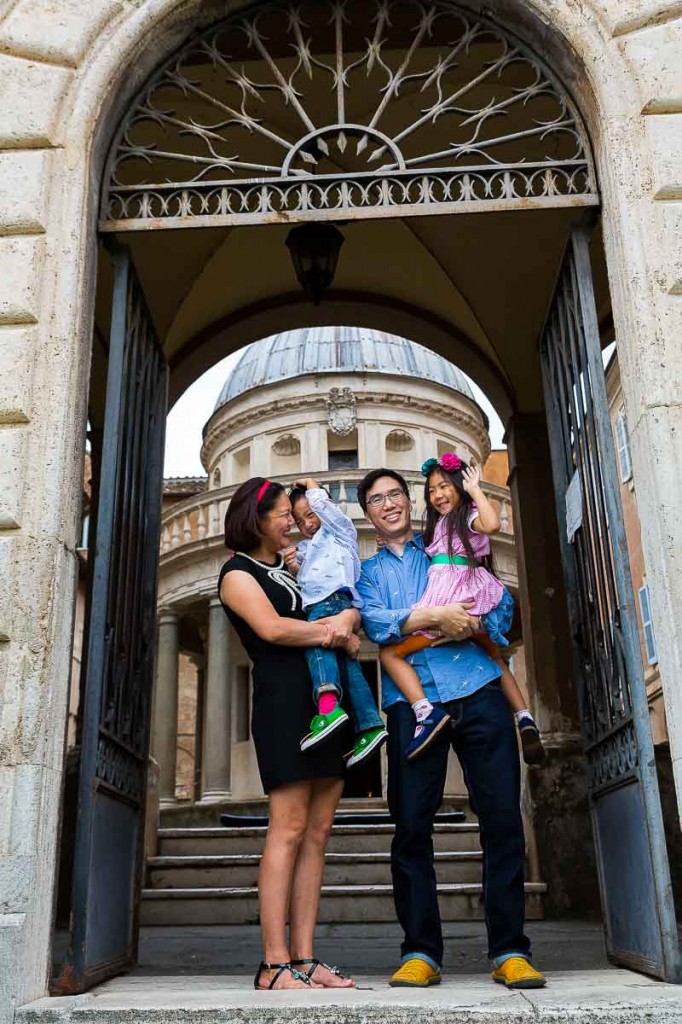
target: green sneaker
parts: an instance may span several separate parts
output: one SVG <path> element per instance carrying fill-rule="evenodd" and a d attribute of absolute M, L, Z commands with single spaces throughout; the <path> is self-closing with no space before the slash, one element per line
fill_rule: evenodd
<path fill-rule="evenodd" d="M 334 710 L 325 715 L 321 714 L 316 715 L 312 720 L 310 728 L 311 730 L 303 739 L 300 744 L 301 751 L 304 751 L 311 748 L 321 742 L 325 740 L 342 725 L 348 720 L 348 714 L 338 705 Z"/>
<path fill-rule="evenodd" d="M 347 756 L 346 763 L 346 767 L 349 768 L 356 766 L 374 751 L 379 749 L 386 741 L 388 734 L 383 726 L 367 730 L 358 735 L 352 752 Z"/>

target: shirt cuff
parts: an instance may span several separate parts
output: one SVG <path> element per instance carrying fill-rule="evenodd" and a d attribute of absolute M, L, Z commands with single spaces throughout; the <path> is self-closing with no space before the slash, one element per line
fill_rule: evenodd
<path fill-rule="evenodd" d="M 363 619 L 363 627 L 367 635 L 372 641 L 381 645 L 400 642 L 403 638 L 401 627 L 412 612 L 412 608 L 387 610 L 381 622 L 372 621 L 371 616 L 367 616 L 366 623 Z"/>
<path fill-rule="evenodd" d="M 306 490 L 306 497 L 309 502 L 311 509 L 314 509 L 314 504 L 325 504 L 331 500 L 326 492 L 323 488 L 311 488 Z"/>

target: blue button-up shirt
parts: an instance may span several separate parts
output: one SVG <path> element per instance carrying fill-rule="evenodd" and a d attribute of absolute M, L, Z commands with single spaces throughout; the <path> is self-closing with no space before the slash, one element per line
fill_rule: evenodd
<path fill-rule="evenodd" d="M 402 557 L 387 546 L 363 563 L 357 588 L 362 600 L 361 612 L 364 630 L 370 639 L 380 645 L 397 643 L 404 637 L 400 629 L 426 588 L 429 559 L 425 552 L 421 536 L 417 535 L 405 545 Z M 426 697 L 432 701 L 446 702 L 467 697 L 486 684 L 500 676 L 500 669 L 475 642 L 467 640 L 424 649 L 406 658 L 419 675 Z M 396 701 L 405 699 L 389 676 L 382 670 L 382 705 L 384 710 Z"/>

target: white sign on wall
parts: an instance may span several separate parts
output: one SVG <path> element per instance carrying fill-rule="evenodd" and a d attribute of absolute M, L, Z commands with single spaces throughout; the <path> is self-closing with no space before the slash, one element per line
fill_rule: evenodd
<path fill-rule="evenodd" d="M 572 478 L 566 491 L 565 499 L 566 507 L 566 525 L 568 542 L 572 544 L 575 534 L 582 524 L 583 518 L 583 500 L 581 478 L 581 474 L 578 468 Z"/>

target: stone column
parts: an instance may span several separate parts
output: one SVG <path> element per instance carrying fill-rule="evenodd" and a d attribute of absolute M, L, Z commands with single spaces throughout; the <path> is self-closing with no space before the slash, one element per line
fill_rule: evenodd
<path fill-rule="evenodd" d="M 586 764 L 582 750 L 576 690 L 572 672 L 572 654 L 545 413 L 516 414 L 508 425 L 514 529 L 518 565 L 519 597 L 530 704 L 541 730 L 549 761 L 541 771 L 527 771 L 523 805 L 524 815 L 533 820 L 540 874 L 548 884 L 547 914 L 591 914 L 599 907 L 592 835 L 587 802 Z"/>
<path fill-rule="evenodd" d="M 326 424 L 313 424 L 306 425 L 305 432 L 305 440 L 303 446 L 306 453 L 306 461 L 308 470 L 311 474 L 328 471 L 327 437 Z"/>
<path fill-rule="evenodd" d="M 217 802 L 229 798 L 231 782 L 231 677 L 229 624 L 219 600 L 216 596 L 209 601 L 209 620 L 205 682 L 203 746 L 203 785 L 202 802 Z"/>
<path fill-rule="evenodd" d="M 162 610 L 159 617 L 152 740 L 152 753 L 159 766 L 159 801 L 162 806 L 175 801 L 175 782 L 177 735 L 178 681 L 179 621 L 177 613 L 171 610 Z"/>

